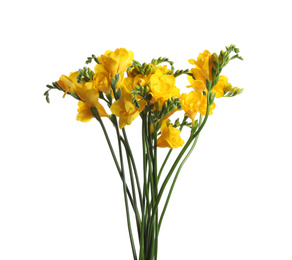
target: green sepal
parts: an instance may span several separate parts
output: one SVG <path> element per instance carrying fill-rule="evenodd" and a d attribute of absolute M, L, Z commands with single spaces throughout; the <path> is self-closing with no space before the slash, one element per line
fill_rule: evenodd
<path fill-rule="evenodd" d="M 70 95 L 73 97 L 78 100 L 81 100 L 77 94 L 75 93 L 68 93 L 70 92 L 66 93 Z"/>
<path fill-rule="evenodd" d="M 111 78 L 111 86 L 113 91 L 115 92 L 116 88 L 116 82 L 114 78 Z"/>
<path fill-rule="evenodd" d="M 99 121 L 101 121 L 101 118 L 97 108 L 96 107 L 92 107 L 90 108 L 92 112 L 92 115 Z"/>
<path fill-rule="evenodd" d="M 47 90 L 44 94 L 46 98 L 47 103 L 50 103 L 49 94 L 49 90 L 51 89 Z"/>
<path fill-rule="evenodd" d="M 116 92 L 116 100 L 120 99 L 121 95 L 121 89 L 119 88 Z"/>
<path fill-rule="evenodd" d="M 216 95 L 216 93 L 209 92 L 207 96 L 208 100 L 208 104 L 210 107 L 213 103 Z"/>
<path fill-rule="evenodd" d="M 212 79 L 208 80 L 207 78 L 206 80 L 206 87 L 208 91 L 211 91 L 212 87 Z"/>

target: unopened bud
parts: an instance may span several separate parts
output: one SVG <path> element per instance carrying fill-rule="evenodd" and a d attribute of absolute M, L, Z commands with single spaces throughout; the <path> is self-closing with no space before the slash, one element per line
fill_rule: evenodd
<path fill-rule="evenodd" d="M 242 93 L 244 89 L 242 88 L 243 89 L 239 89 L 237 90 L 237 94 L 241 94 Z"/>
<path fill-rule="evenodd" d="M 151 70 L 151 66 L 148 64 L 145 70 L 145 75 L 146 75 L 150 74 Z"/>
<path fill-rule="evenodd" d="M 229 82 L 228 84 L 226 84 L 224 88 L 223 89 L 223 90 L 225 93 L 230 91 L 233 87 Z"/>
<path fill-rule="evenodd" d="M 152 59 L 151 63 L 155 66 L 158 64 L 156 63 L 158 63 L 156 59 Z"/>
<path fill-rule="evenodd" d="M 147 85 L 145 87 L 145 92 L 148 93 L 149 93 L 150 89 L 150 87 L 151 86 Z"/>
<path fill-rule="evenodd" d="M 219 58 L 217 54 L 215 53 L 213 53 L 212 56 L 214 61 L 218 62 L 219 60 Z"/>

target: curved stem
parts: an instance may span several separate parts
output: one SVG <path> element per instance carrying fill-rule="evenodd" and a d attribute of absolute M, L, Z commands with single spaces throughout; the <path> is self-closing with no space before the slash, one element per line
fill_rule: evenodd
<path fill-rule="evenodd" d="M 141 188 L 139 180 L 138 173 L 135 162 L 132 151 L 131 150 L 128 140 L 126 132 L 124 128 L 122 129 L 124 138 L 128 151 L 129 156 L 130 156 L 134 172 L 137 188 L 139 196 L 141 209 L 142 211 L 142 203 L 143 205 L 142 199 L 142 195 Z"/>
<path fill-rule="evenodd" d="M 157 159 L 158 161 L 157 154 L 157 130 L 154 122 L 152 122 L 153 127 L 154 139 L 154 178 L 155 190 L 154 188 L 155 194 L 155 198 L 156 200 L 158 189 L 158 184 L 157 165 Z M 158 209 L 157 212 L 155 214 L 155 231 L 154 238 L 155 236 L 154 243 L 154 259 L 157 260 L 158 250 L 158 231 L 159 233 L 158 226 L 158 213 L 159 215 Z"/>
<path fill-rule="evenodd" d="M 137 260 L 137 256 L 134 242 L 131 225 L 129 210 L 127 198 L 126 193 L 126 186 L 125 173 L 123 163 L 123 156 L 122 152 L 121 139 L 118 126 L 117 120 L 115 116 L 114 117 L 114 123 L 116 130 L 118 142 L 120 158 L 121 169 L 123 182 L 124 200 L 125 200 L 126 214 L 127 218 L 128 230 L 133 254 L 134 260 Z"/>
<path fill-rule="evenodd" d="M 134 211 L 136 219 L 136 223 L 137 227 L 138 235 L 140 238 L 141 230 L 141 221 L 137 205 L 136 197 L 135 186 L 133 175 L 132 164 L 131 166 L 131 161 L 128 150 L 126 149 L 128 149 L 126 145 L 124 140 L 121 138 L 122 143 L 123 143 L 125 148 L 127 152 L 126 151 L 128 166 L 130 174 L 131 185 L 132 187 L 132 191 L 134 203 Z"/>
<path fill-rule="evenodd" d="M 197 135 L 193 144 L 186 156 L 180 165 L 175 176 L 173 181 L 166 201 L 161 215 L 159 220 L 158 229 L 158 233 L 160 230 L 161 224 L 166 210 L 172 193 L 173 189 L 179 174 L 184 164 L 187 160 L 193 151 L 196 145 L 199 135 Z M 200 114 L 199 127 L 201 124 L 202 117 Z"/>
<path fill-rule="evenodd" d="M 153 211 L 151 219 L 151 226 L 153 222 L 153 216 L 156 212 L 158 210 L 158 206 L 163 193 L 166 186 L 172 174 L 179 162 L 191 143 L 196 138 L 203 128 L 208 118 L 211 104 L 210 105 L 208 96 L 207 97 L 207 107 L 205 115 L 204 120 L 198 130 L 194 133 L 192 131 L 190 136 L 187 142 L 178 156 L 165 179 L 160 189 Z M 212 94 L 209 91 L 207 95 L 210 95 Z"/>
<path fill-rule="evenodd" d="M 174 149 L 170 149 L 167 154 L 161 167 L 158 175 L 158 182 L 160 178 L 160 177 L 167 162 L 173 150 Z M 185 116 L 182 122 L 180 127 L 180 131 L 182 131 L 184 124 L 187 120 L 188 118 L 189 117 Z"/>
<path fill-rule="evenodd" d="M 97 108 L 93 107 L 91 109 L 93 115 L 100 124 L 104 133 L 105 137 L 109 147 L 111 153 L 115 163 L 117 169 L 121 179 L 122 179 L 122 173 L 118 162 L 113 148 L 110 140 L 104 125 L 102 119 L 101 119 L 98 111 Z M 127 193 L 128 196 L 133 209 L 134 211 L 134 204 L 133 199 L 129 190 L 128 187 L 126 187 Z"/>
<path fill-rule="evenodd" d="M 159 180 L 161 175 L 166 164 L 168 159 L 169 159 L 169 157 L 171 154 L 173 150 L 174 149 L 169 149 L 168 153 L 167 154 L 161 167 L 158 175 L 158 182 Z"/>

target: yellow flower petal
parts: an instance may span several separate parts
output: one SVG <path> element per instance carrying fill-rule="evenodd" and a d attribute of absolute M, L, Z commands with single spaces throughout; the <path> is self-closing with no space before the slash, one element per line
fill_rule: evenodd
<path fill-rule="evenodd" d="M 219 98 L 223 96 L 224 94 L 224 89 L 225 87 L 228 83 L 228 78 L 224 76 L 219 76 L 219 78 L 218 82 L 215 86 L 212 91 L 214 93 L 216 93 L 216 98 Z"/>
<path fill-rule="evenodd" d="M 83 101 L 79 101 L 78 104 L 78 110 L 77 108 L 78 113 L 76 118 L 78 121 L 85 122 L 89 122 L 93 117 L 90 107 L 85 103 Z"/>
<path fill-rule="evenodd" d="M 130 125 L 134 119 L 138 117 L 139 115 L 143 110 L 147 103 L 145 100 L 142 100 L 138 101 L 140 105 L 140 106 L 139 110 L 133 103 L 132 105 L 133 95 L 130 93 L 128 93 L 123 90 L 122 89 L 122 94 L 120 99 L 116 101 L 112 104 L 110 109 L 113 114 L 119 117 L 119 128 L 123 129 L 122 128 L 127 125 Z"/>
<path fill-rule="evenodd" d="M 85 122 L 89 122 L 93 117 L 92 112 L 90 106 L 86 103 L 82 101 L 79 101 L 78 104 L 78 110 L 77 108 L 78 113 L 76 118 L 78 121 Z M 98 102 L 96 107 L 99 113 L 100 117 L 109 117 L 109 116 L 102 105 Z"/>
<path fill-rule="evenodd" d="M 162 122 L 161 131 L 162 135 L 158 138 L 157 143 L 157 147 L 164 148 L 168 148 L 172 149 L 181 147 L 184 143 L 180 136 L 180 130 L 173 127 L 170 123 L 167 127 L 167 120 L 165 120 Z"/>

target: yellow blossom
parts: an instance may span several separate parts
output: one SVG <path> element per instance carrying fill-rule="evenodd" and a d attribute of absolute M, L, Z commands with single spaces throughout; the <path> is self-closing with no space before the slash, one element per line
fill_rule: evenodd
<path fill-rule="evenodd" d="M 148 84 L 149 82 L 149 81 L 148 77 L 141 74 L 138 74 L 138 75 L 134 77 L 130 77 L 124 78 L 124 79 L 122 83 L 122 88 L 127 92 L 132 92 L 130 91 L 135 90 L 135 85 L 144 86 Z"/>
<path fill-rule="evenodd" d="M 203 98 L 201 103 L 199 107 L 199 111 L 201 115 L 205 116 L 206 115 L 207 105 L 207 96 L 205 95 L 203 95 Z M 213 102 L 214 103 L 210 106 L 209 115 L 212 115 L 213 111 L 215 108 L 215 103 Z"/>
<path fill-rule="evenodd" d="M 75 85 L 78 85 L 77 78 L 79 74 L 78 72 L 74 72 L 69 74 L 69 77 L 64 75 L 61 75 L 60 79 L 57 82 L 59 86 L 63 89 L 65 93 L 64 92 L 63 99 L 69 91 L 69 93 L 74 93 L 74 89 Z"/>
<path fill-rule="evenodd" d="M 181 100 L 182 108 L 185 112 L 185 116 L 187 116 L 193 121 L 199 111 L 199 108 L 201 104 L 203 99 L 203 95 L 202 92 L 191 91 L 189 94 L 183 93 L 181 96 Z"/>
<path fill-rule="evenodd" d="M 93 83 L 94 87 L 99 89 L 102 92 L 106 94 L 109 94 L 111 89 L 111 85 L 109 72 L 106 70 L 105 66 L 101 64 L 97 64 L 94 69 L 95 71 L 95 73 L 93 79 Z"/>
<path fill-rule="evenodd" d="M 131 124 L 134 119 L 138 117 L 140 113 L 143 110 L 147 103 L 145 100 L 142 100 L 138 101 L 140 106 L 139 110 L 132 102 L 134 96 L 130 93 L 126 92 L 122 90 L 122 93 L 121 98 L 114 102 L 111 107 L 111 112 L 115 115 L 119 117 L 119 128 L 121 129 L 125 126 Z"/>
<path fill-rule="evenodd" d="M 166 74 L 172 70 L 168 68 L 167 65 L 161 65 L 159 66 L 155 66 L 154 68 L 154 72 L 158 69 L 164 74 Z"/>
<path fill-rule="evenodd" d="M 188 60 L 190 64 L 195 65 L 197 66 L 189 71 L 193 74 L 193 77 L 188 75 L 188 80 L 192 84 L 186 87 L 192 87 L 195 91 L 200 92 L 204 91 L 206 88 L 206 80 L 209 80 L 213 78 L 212 75 L 212 69 L 214 66 L 214 62 L 213 58 L 211 54 L 208 50 L 203 51 L 205 52 L 199 54 L 196 62 L 193 58 Z"/>
<path fill-rule="evenodd" d="M 80 101 L 78 103 L 78 110 L 77 108 L 78 113 L 76 118 L 78 121 L 85 122 L 89 122 L 93 117 L 90 106 L 85 103 L 86 102 Z M 96 107 L 100 115 L 100 117 L 109 117 L 109 116 L 106 112 L 103 106 L 98 102 Z"/>
<path fill-rule="evenodd" d="M 117 49 L 113 52 L 109 50 L 105 52 L 105 54 L 100 57 L 98 57 L 99 61 L 105 66 L 107 70 L 111 75 L 112 79 L 117 73 L 125 72 L 127 68 L 131 66 L 134 58 L 134 55 L 132 51 L 129 51 L 124 48 L 119 48 L 121 49 Z"/>
<path fill-rule="evenodd" d="M 151 103 L 154 103 L 160 101 L 163 103 L 167 100 L 172 97 L 180 97 L 180 91 L 175 85 L 175 77 L 172 75 L 166 75 L 159 69 L 157 69 L 155 73 L 150 77 L 150 93 L 152 96 Z"/>
<path fill-rule="evenodd" d="M 172 124 L 168 124 L 166 123 L 170 121 L 168 120 L 163 120 L 161 127 L 161 136 L 158 138 L 157 143 L 157 147 L 164 148 L 169 148 L 171 149 L 180 147 L 184 144 L 184 140 L 181 139 L 180 134 L 180 130 L 173 127 Z"/>
<path fill-rule="evenodd" d="M 81 100 L 82 100 L 90 107 L 96 107 L 98 103 L 99 95 L 99 89 L 91 82 L 85 82 L 87 83 L 83 83 L 77 86 L 75 86 L 74 90 Z"/>
<path fill-rule="evenodd" d="M 218 82 L 215 86 L 212 91 L 214 93 L 216 93 L 216 98 L 219 98 L 223 96 L 224 94 L 224 89 L 225 87 L 228 83 L 228 78 L 224 76 L 219 76 L 219 78 Z"/>

